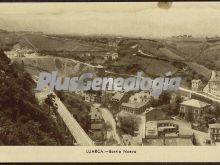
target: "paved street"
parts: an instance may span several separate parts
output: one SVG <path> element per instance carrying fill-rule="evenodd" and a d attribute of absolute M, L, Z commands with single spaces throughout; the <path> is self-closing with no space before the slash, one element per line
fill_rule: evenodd
<path fill-rule="evenodd" d="M 100 107 L 101 112 L 104 120 L 105 120 L 105 122 L 110 124 L 112 129 L 107 131 L 107 136 L 108 138 L 112 137 L 119 143 L 117 144 L 123 145 L 123 144 L 118 134 L 117 135 L 116 127 L 116 123 L 114 118 L 113 117 L 113 116 L 110 111 L 106 108 Z"/>
<path fill-rule="evenodd" d="M 184 120 L 175 119 L 176 124 L 178 124 L 179 125 L 180 133 L 181 134 L 183 135 L 192 134 L 194 133 L 197 145 L 208 145 L 205 143 L 207 138 L 208 138 L 208 133 L 203 132 L 201 131 L 195 130 L 191 128 L 191 124 L 188 122 Z"/>

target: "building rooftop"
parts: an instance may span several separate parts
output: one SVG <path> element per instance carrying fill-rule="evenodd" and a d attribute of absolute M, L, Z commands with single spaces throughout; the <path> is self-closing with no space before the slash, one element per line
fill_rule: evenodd
<path fill-rule="evenodd" d="M 183 101 L 184 102 L 180 103 L 181 105 L 190 106 L 198 108 L 202 108 L 210 105 L 210 104 L 194 99 L 189 99 L 191 100 Z"/>
<path fill-rule="evenodd" d="M 151 97 L 149 92 L 142 91 L 137 93 L 136 93 L 129 98 L 129 102 L 133 103 L 134 102 L 143 102 L 144 99 L 150 99 Z"/>
<path fill-rule="evenodd" d="M 146 122 L 145 131 L 146 129 L 146 136 L 157 136 L 158 130 L 158 129 L 162 127 L 159 126 L 158 128 L 158 124 L 161 123 L 172 123 L 178 125 L 179 129 L 179 134 L 182 135 L 192 135 L 192 131 L 190 125 L 186 124 L 187 123 L 182 123 L 182 121 L 174 120 L 157 120 L 155 121 L 150 121 Z M 167 127 L 166 125 L 167 129 L 169 126 Z M 155 131 L 155 132 L 153 131 L 154 129 Z"/>
<path fill-rule="evenodd" d="M 209 81 L 211 82 L 216 81 L 220 82 L 220 76 L 216 77 L 215 77 L 211 80 Z"/>
<path fill-rule="evenodd" d="M 146 132 L 146 136 L 157 136 L 158 134 L 157 126 L 157 122 L 155 121 L 150 121 L 146 123 L 146 130 L 145 128 Z"/>
<path fill-rule="evenodd" d="M 209 128 L 216 128 L 220 129 L 220 123 L 217 123 L 213 124 L 209 124 Z"/>
<path fill-rule="evenodd" d="M 123 98 L 124 94 L 125 93 L 120 92 L 116 92 L 118 93 L 115 93 L 113 97 L 112 98 L 112 99 L 119 100 L 119 101 Z"/>
<path fill-rule="evenodd" d="M 137 107 L 137 109 L 142 107 L 146 105 L 146 103 L 144 102 L 140 102 L 138 103 L 122 103 L 122 107 L 123 106 L 136 109 Z"/>
<path fill-rule="evenodd" d="M 96 106 L 92 107 L 91 108 L 90 114 L 89 112 L 90 118 L 91 120 L 95 120 L 102 119 L 102 117 L 101 113 L 98 108 L 99 107 L 94 107 Z"/>
<path fill-rule="evenodd" d="M 101 69 L 105 67 L 101 65 L 97 65 L 96 68 Z"/>
<path fill-rule="evenodd" d="M 91 129 L 94 130 L 101 130 L 103 127 L 103 123 L 91 123 Z"/>
<path fill-rule="evenodd" d="M 197 79 L 193 79 L 192 82 L 203 82 L 199 79 L 195 80 Z"/>

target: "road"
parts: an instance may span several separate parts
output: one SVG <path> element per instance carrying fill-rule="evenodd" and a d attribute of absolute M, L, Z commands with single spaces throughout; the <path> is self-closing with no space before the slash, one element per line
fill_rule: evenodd
<path fill-rule="evenodd" d="M 206 143 L 206 139 L 208 139 L 208 133 L 202 132 L 197 130 L 193 130 L 193 134 L 194 133 L 197 145 L 208 145 Z"/>
<path fill-rule="evenodd" d="M 204 87 L 203 92 L 208 93 L 209 93 L 209 85 L 208 84 Z M 211 76 L 209 80 L 209 81 L 213 79 L 216 75 L 216 72 L 214 71 L 211 72 Z"/>
<path fill-rule="evenodd" d="M 216 102 L 220 103 L 220 100 L 213 97 L 209 96 L 205 94 L 199 93 L 188 89 L 182 88 L 184 87 L 179 87 L 179 90 L 182 91 L 195 94 L 209 99 Z"/>
<path fill-rule="evenodd" d="M 104 118 L 105 123 L 109 123 L 111 126 L 111 130 L 108 130 L 107 133 L 107 137 L 109 138 L 113 137 L 117 142 L 119 145 L 123 145 L 123 144 L 117 132 L 116 127 L 116 123 L 114 118 L 111 112 L 106 108 L 100 107 L 100 109 L 102 114 L 103 120 Z"/>
<path fill-rule="evenodd" d="M 47 95 L 51 93 L 55 95 L 55 103 L 56 103 L 58 107 L 57 111 L 60 116 L 67 127 L 72 135 L 75 139 L 78 144 L 84 146 L 93 146 L 94 144 L 94 143 L 85 132 L 83 129 L 72 115 L 62 102 L 56 95 L 54 92 L 48 90 L 50 89 L 46 88 L 40 92 L 36 93 L 36 97 L 40 100 L 38 101 L 43 101 L 47 96 Z"/>
<path fill-rule="evenodd" d="M 193 129 L 192 128 L 190 123 L 184 120 L 181 120 L 176 118 L 174 119 L 175 123 L 179 125 L 179 129 L 181 130 L 179 130 L 181 135 L 190 135 L 194 133 L 197 145 L 202 145 L 200 146 L 209 145 L 207 144 L 206 143 L 206 139 L 208 139 L 208 133 L 207 133 Z"/>
<path fill-rule="evenodd" d="M 78 144 L 88 146 L 93 146 L 94 144 L 94 143 L 85 132 L 83 129 L 72 115 L 65 106 L 62 102 L 57 96 L 55 99 L 55 101 L 58 105 L 58 109 L 57 111 L 61 117 L 71 133 L 77 142 Z"/>

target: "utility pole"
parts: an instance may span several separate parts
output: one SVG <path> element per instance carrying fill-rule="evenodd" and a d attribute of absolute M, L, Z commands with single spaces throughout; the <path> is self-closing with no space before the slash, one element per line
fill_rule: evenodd
<path fill-rule="evenodd" d="M 163 141 L 164 147 L 166 145 L 165 140 L 165 132 L 163 132 Z"/>
<path fill-rule="evenodd" d="M 162 133 L 163 143 L 164 147 L 166 144 L 166 142 L 165 139 L 166 141 L 165 136 L 165 130 L 163 129 Z"/>

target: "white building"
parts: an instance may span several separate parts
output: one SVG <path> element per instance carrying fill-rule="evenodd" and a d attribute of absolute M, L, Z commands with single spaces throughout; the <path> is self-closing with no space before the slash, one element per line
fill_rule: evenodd
<path fill-rule="evenodd" d="M 220 97 L 220 77 L 216 77 L 214 78 L 208 82 L 209 88 L 209 92 L 213 95 L 218 96 L 216 97 Z"/>
<path fill-rule="evenodd" d="M 192 90 L 197 91 L 201 91 L 202 89 L 202 82 L 199 78 L 198 80 L 193 80 L 191 81 L 192 87 L 191 86 Z"/>
<path fill-rule="evenodd" d="M 136 93 L 129 98 L 129 103 L 142 103 L 140 102 L 148 103 L 150 101 L 152 97 L 151 97 L 149 92 L 143 91 Z"/>
<path fill-rule="evenodd" d="M 209 136 L 213 143 L 214 142 L 220 142 L 220 123 L 216 123 L 214 124 L 209 124 L 209 128 L 208 132 Z"/>

